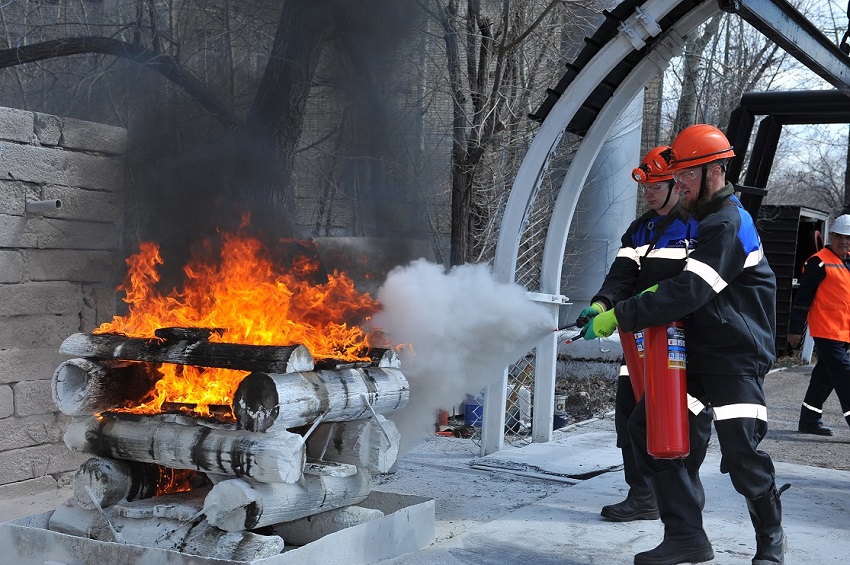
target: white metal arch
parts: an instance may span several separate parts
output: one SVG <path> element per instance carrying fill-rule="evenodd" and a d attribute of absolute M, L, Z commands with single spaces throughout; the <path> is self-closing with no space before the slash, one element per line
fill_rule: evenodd
<path fill-rule="evenodd" d="M 504 282 L 514 282 L 523 226 L 551 157 L 569 124 L 583 103 L 603 79 L 627 56 L 635 50 L 644 48 L 648 40 L 661 34 L 660 20 L 680 4 L 680 0 L 649 0 L 619 26 L 619 33 L 596 53 L 565 90 L 546 117 L 523 160 L 513 184 L 499 233 L 493 270 L 497 279 Z M 569 230 L 577 203 L 591 167 L 620 113 L 658 70 L 666 68 L 670 60 L 680 52 L 686 35 L 720 9 L 715 2 L 703 2 L 679 18 L 649 50 L 605 104 L 582 141 L 562 183 L 550 221 L 544 249 L 540 288 L 541 293 L 559 294 L 562 265 Z M 551 439 L 557 336 L 553 334 L 538 343 L 535 361 L 534 441 L 547 441 Z M 507 369 L 501 381 L 488 387 L 485 394 L 484 423 L 482 430 L 482 455 L 502 449 L 507 377 Z M 557 309 L 553 308 L 553 320 L 557 325 Z"/>

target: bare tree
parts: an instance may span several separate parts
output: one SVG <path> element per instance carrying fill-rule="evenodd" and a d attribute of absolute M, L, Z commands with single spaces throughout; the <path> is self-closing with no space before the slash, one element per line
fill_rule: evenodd
<path fill-rule="evenodd" d="M 483 248 L 481 235 L 492 231 L 496 202 L 507 193 L 499 184 L 505 182 L 504 168 L 488 180 L 483 175 L 495 172 L 486 165 L 491 154 L 500 154 L 501 165 L 516 164 L 510 143 L 525 147 L 530 136 L 523 126 L 532 94 L 551 83 L 562 71 L 551 64 L 560 59 L 560 30 L 564 9 L 576 14 L 579 8 L 589 3 L 565 3 L 561 0 L 505 0 L 501 2 L 444 0 L 421 3 L 438 24 L 443 36 L 447 77 L 452 109 L 451 182 L 451 265 L 482 258 Z M 487 189 L 496 189 L 497 195 Z"/>

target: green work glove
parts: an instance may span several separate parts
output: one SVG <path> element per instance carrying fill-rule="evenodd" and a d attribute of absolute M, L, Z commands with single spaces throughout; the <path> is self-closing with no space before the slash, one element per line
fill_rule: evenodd
<path fill-rule="evenodd" d="M 591 340 L 600 337 L 606 337 L 611 336 L 618 324 L 614 309 L 612 309 L 599 314 L 591 319 L 584 334 L 584 340 Z"/>
<path fill-rule="evenodd" d="M 576 320 L 576 326 L 580 328 L 584 327 L 591 319 L 606 310 L 605 306 L 599 302 L 594 302 L 589 307 L 582 310 L 579 316 Z"/>
<path fill-rule="evenodd" d="M 638 296 L 640 296 L 646 293 L 655 293 L 657 290 L 659 285 L 656 283 L 638 294 Z"/>
<path fill-rule="evenodd" d="M 658 288 L 658 283 L 656 283 L 650 287 L 642 292 L 637 294 L 639 295 L 637 296 L 642 296 L 648 292 L 654 292 L 659 289 Z"/>

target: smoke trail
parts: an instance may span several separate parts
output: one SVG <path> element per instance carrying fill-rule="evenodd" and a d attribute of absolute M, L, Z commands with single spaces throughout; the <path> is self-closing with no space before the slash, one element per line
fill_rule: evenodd
<path fill-rule="evenodd" d="M 528 352 L 540 338 L 553 331 L 553 321 L 544 307 L 529 300 L 520 285 L 500 283 L 494 279 L 487 265 L 462 265 L 447 272 L 440 266 L 425 260 L 419 260 L 391 271 L 377 295 L 384 309 L 372 319 L 394 344 L 410 344 L 401 349 L 402 369 L 410 382 L 411 392 L 409 406 L 392 417 L 402 434 L 402 451 L 409 449 L 434 431 L 437 410 L 459 404 L 467 393 L 475 395 L 484 387 L 501 379 L 504 368 Z"/>

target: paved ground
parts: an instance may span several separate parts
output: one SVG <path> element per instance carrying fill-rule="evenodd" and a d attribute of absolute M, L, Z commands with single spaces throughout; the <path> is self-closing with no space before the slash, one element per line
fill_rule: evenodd
<path fill-rule="evenodd" d="M 437 540 L 425 549 L 387 561 L 384 565 L 453 564 L 471 565 L 529 563 L 573 565 L 620 565 L 631 562 L 634 553 L 652 548 L 662 539 L 661 522 L 610 523 L 598 515 L 602 505 L 621 500 L 625 493 L 611 416 L 558 430 L 553 442 L 508 449 L 482 459 L 473 440 L 433 437 L 402 457 L 397 473 L 376 478 L 374 489 L 434 497 L 436 505 Z M 797 367 L 768 375 L 766 385 L 770 433 L 761 446 L 775 458 L 778 484 L 791 483 L 793 487 L 783 495 L 784 523 L 790 542 L 786 561 L 789 565 L 844 564 L 850 554 L 850 456 L 850 428 L 843 421 L 837 401 L 832 396 L 826 406 L 825 420 L 837 433 L 827 438 L 797 434 L 795 425 L 811 367 Z M 719 455 L 715 439 L 702 472 L 708 500 L 704 514 L 705 526 L 716 553 L 713 563 L 725 565 L 749 565 L 754 548 L 753 533 L 742 497 L 733 491 L 728 477 L 719 473 Z M 36 496 L 0 501 L 0 521 L 50 510 L 70 495 L 66 488 Z"/>

